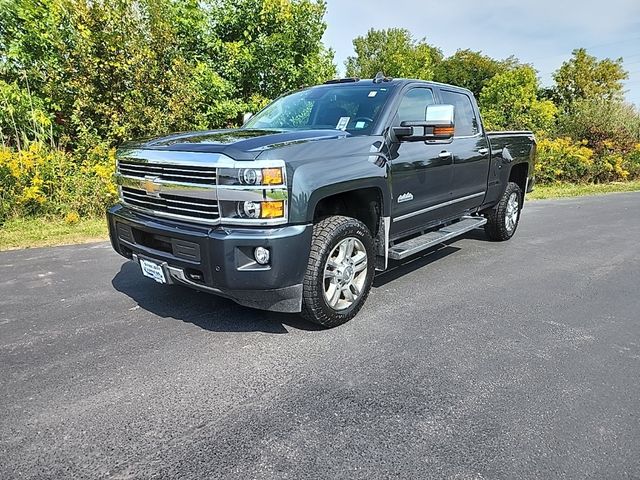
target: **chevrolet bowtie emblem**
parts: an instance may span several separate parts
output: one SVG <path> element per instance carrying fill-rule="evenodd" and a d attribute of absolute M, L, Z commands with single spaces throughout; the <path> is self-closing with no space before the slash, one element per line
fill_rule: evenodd
<path fill-rule="evenodd" d="M 158 177 L 146 176 L 143 185 L 145 191 L 147 195 L 151 196 L 158 197 L 161 189 L 161 184 L 157 183 Z"/>

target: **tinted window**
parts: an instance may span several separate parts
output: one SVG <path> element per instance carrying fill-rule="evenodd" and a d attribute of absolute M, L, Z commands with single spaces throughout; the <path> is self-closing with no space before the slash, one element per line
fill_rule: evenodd
<path fill-rule="evenodd" d="M 398 118 L 397 123 L 404 121 L 424 121 L 426 118 L 426 107 L 435 103 L 434 97 L 431 89 L 423 88 L 415 88 L 410 90 L 404 95 L 398 108 Z"/>
<path fill-rule="evenodd" d="M 470 98 L 465 94 L 449 91 L 441 90 L 442 103 L 454 105 L 455 109 L 455 136 L 469 136 L 477 134 L 479 130 L 478 124 Z"/>
<path fill-rule="evenodd" d="M 269 129 L 342 129 L 354 134 L 369 134 L 373 127 L 391 91 L 389 87 L 376 85 L 332 85 L 316 87 L 304 90 L 279 98 L 264 109 L 246 123 L 244 128 Z"/>

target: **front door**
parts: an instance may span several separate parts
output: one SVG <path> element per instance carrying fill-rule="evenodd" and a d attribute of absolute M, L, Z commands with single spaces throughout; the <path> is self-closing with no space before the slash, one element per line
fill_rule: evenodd
<path fill-rule="evenodd" d="M 402 142 L 395 140 L 390 143 L 392 203 L 391 211 L 392 215 L 391 234 L 393 236 L 414 230 L 421 226 L 432 223 L 446 216 L 448 212 L 445 204 L 451 199 L 451 184 L 453 159 L 448 142 Z M 392 121 L 392 126 L 399 126 L 402 121 L 425 121 L 427 106 L 436 103 L 432 89 L 424 87 L 414 87 L 404 93 L 395 116 Z"/>

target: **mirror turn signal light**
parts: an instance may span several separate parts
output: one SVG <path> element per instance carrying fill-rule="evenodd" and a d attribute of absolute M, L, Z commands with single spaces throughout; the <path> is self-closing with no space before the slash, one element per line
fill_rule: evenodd
<path fill-rule="evenodd" d="M 446 136 L 444 135 L 453 136 L 454 134 L 454 127 L 448 127 L 450 126 L 443 127 L 435 126 L 433 130 L 433 134 L 439 136 Z"/>

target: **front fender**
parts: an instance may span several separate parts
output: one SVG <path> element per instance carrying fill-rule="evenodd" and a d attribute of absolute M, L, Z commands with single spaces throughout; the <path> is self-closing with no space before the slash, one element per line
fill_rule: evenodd
<path fill-rule="evenodd" d="M 282 159 L 286 162 L 289 190 L 289 223 L 309 223 L 313 221 L 315 209 L 319 201 L 328 196 L 364 188 L 378 188 L 383 202 L 383 215 L 388 216 L 391 203 L 390 194 L 388 160 L 384 152 L 383 138 L 378 136 L 348 136 L 340 138 L 292 143 L 262 152 L 258 159 Z"/>
<path fill-rule="evenodd" d="M 292 223 L 309 223 L 313 221 L 316 208 L 320 200 L 333 195 L 368 188 L 377 188 L 382 199 L 382 210 L 383 216 L 390 216 L 390 193 L 386 163 L 381 166 L 375 164 L 364 158 L 352 158 L 350 159 L 337 159 L 326 162 L 316 162 L 304 165 L 295 170 L 291 189 L 289 218 Z"/>

